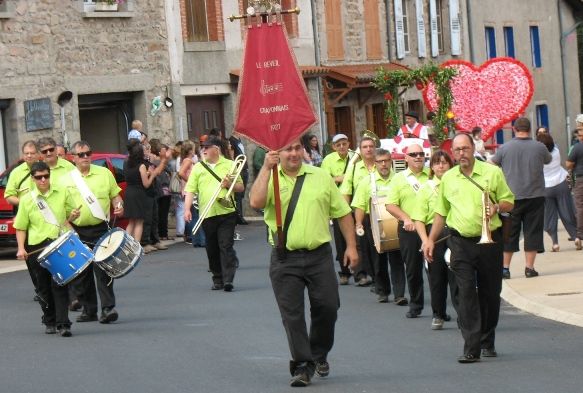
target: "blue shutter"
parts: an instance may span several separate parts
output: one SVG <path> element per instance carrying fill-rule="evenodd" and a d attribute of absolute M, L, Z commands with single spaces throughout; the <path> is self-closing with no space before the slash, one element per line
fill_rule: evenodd
<path fill-rule="evenodd" d="M 515 54 L 514 37 L 513 27 L 506 26 L 508 27 L 504 27 L 504 35 L 506 51 L 506 56 L 508 57 L 515 58 Z"/>
<path fill-rule="evenodd" d="M 549 124 L 548 111 L 548 107 L 546 104 L 536 105 L 537 124 L 537 128 L 539 127 L 543 127 L 543 126 L 550 130 Z"/>
<path fill-rule="evenodd" d="M 531 47 L 533 67 L 538 68 L 542 67 L 541 51 L 540 47 L 540 43 L 539 30 L 538 26 L 530 26 Z"/>
<path fill-rule="evenodd" d="M 496 44 L 495 29 L 492 27 L 485 27 L 486 50 L 486 54 L 488 59 L 495 58 L 496 56 Z"/>

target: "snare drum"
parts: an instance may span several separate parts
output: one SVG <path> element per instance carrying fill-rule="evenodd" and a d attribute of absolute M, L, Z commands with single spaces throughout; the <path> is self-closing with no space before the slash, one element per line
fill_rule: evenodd
<path fill-rule="evenodd" d="M 143 255 L 143 249 L 137 241 L 121 228 L 113 228 L 101 237 L 96 244 L 94 249 L 95 257 L 94 261 L 97 266 L 106 272 L 111 278 L 120 278 L 128 274 L 139 262 Z"/>
<path fill-rule="evenodd" d="M 375 247 L 378 253 L 383 253 L 389 251 L 395 250 L 400 248 L 398 234 L 398 220 L 387 211 L 385 205 L 385 197 L 379 197 L 376 206 L 373 202 L 371 197 L 370 208 L 370 216 L 371 228 Z"/>
<path fill-rule="evenodd" d="M 48 270 L 52 275 L 53 280 L 61 286 L 65 285 L 78 276 L 92 261 L 94 256 L 91 250 L 84 244 L 80 240 L 78 234 L 74 231 L 68 231 L 62 235 L 45 248 L 38 258 L 40 265 Z"/>

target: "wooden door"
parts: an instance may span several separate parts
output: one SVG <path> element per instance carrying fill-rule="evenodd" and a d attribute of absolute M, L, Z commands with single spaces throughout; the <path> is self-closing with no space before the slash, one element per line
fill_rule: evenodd
<path fill-rule="evenodd" d="M 351 148 L 355 148 L 357 141 L 354 134 L 354 122 L 352 116 L 352 112 L 351 107 L 347 106 L 342 107 L 338 107 L 334 108 L 335 134 L 341 133 L 347 135 L 348 139 L 351 144 Z"/>
<path fill-rule="evenodd" d="M 204 134 L 208 134 L 211 129 L 218 128 L 224 132 L 225 131 L 224 124 L 223 96 L 199 96 L 197 97 L 186 97 L 187 118 L 188 134 L 188 138 L 192 140 L 197 139 Z"/>

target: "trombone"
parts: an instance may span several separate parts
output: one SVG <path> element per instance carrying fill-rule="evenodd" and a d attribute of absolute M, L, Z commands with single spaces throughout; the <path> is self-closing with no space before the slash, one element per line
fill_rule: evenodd
<path fill-rule="evenodd" d="M 221 182 L 204 208 L 199 214 L 199 218 L 192 230 L 192 236 L 200 229 L 203 221 L 211 210 L 212 206 L 216 201 L 226 208 L 230 208 L 234 207 L 230 199 L 232 193 L 237 179 L 243 169 L 247 159 L 245 155 L 241 154 L 235 158 L 231 167 L 226 177 L 232 182 L 226 193 L 223 197 L 219 198 L 219 195 L 223 188 Z"/>

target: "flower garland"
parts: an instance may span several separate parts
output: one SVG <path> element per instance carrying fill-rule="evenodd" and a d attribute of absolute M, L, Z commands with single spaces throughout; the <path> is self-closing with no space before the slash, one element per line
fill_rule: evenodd
<path fill-rule="evenodd" d="M 402 122 L 402 114 L 400 110 L 399 97 L 408 89 L 415 85 L 418 90 L 424 90 L 429 82 L 435 83 L 439 104 L 433 122 L 435 135 L 440 141 L 447 138 L 448 119 L 447 115 L 453 103 L 453 96 L 450 87 L 450 82 L 457 73 L 455 69 L 441 67 L 432 63 L 417 68 L 406 71 L 402 70 L 388 71 L 382 68 L 378 70 L 372 84 L 376 88 L 384 94 L 384 98 L 387 103 L 385 110 L 385 120 L 389 131 L 388 133 L 390 137 L 395 137 Z"/>

